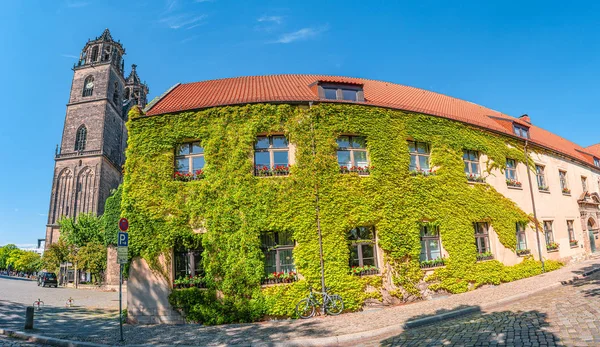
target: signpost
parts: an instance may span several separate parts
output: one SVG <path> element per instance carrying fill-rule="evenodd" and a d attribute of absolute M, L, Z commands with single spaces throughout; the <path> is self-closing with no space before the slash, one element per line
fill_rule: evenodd
<path fill-rule="evenodd" d="M 126 264 L 128 259 L 128 235 L 127 231 L 129 226 L 128 220 L 125 218 L 121 218 L 119 221 L 119 229 L 122 231 L 118 233 L 117 252 L 117 261 L 120 266 L 119 296 L 119 310 L 120 332 L 120 341 L 124 341 L 123 334 L 122 307 L 122 284 L 123 264 Z"/>

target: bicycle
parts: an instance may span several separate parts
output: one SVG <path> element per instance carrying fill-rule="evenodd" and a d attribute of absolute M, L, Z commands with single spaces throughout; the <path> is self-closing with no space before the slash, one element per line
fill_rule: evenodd
<path fill-rule="evenodd" d="M 32 306 L 35 308 L 37 308 L 38 312 L 44 305 L 44 302 L 42 301 L 38 298 L 38 300 L 34 302 Z"/>
<path fill-rule="evenodd" d="M 321 305 L 313 292 L 313 288 L 309 286 L 309 296 L 299 301 L 296 307 L 296 312 L 299 317 L 305 319 L 315 316 L 316 308 Z M 323 299 L 323 304 L 326 314 L 333 315 L 339 315 L 343 311 L 344 307 L 343 301 L 340 295 L 335 294 L 331 295 L 327 294 L 330 288 L 325 287 L 325 291 L 319 293 Z"/>

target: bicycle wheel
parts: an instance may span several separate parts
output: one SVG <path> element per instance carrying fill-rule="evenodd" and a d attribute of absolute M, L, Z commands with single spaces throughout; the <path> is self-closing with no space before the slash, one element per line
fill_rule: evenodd
<path fill-rule="evenodd" d="M 303 319 L 309 318 L 315 315 L 315 308 L 314 304 L 308 299 L 306 298 L 301 300 L 300 300 L 296 306 L 296 312 L 299 317 Z"/>
<path fill-rule="evenodd" d="M 332 315 L 338 315 L 343 311 L 344 307 L 343 301 L 340 295 L 331 295 L 328 299 L 325 306 L 325 310 L 327 314 Z"/>

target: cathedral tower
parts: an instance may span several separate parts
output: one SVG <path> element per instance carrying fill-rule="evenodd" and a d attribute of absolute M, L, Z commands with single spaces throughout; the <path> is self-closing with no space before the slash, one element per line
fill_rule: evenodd
<path fill-rule="evenodd" d="M 59 233 L 58 221 L 63 217 L 75 217 L 82 213 L 103 214 L 104 204 L 112 189 L 118 187 L 122 178 L 122 169 L 125 159 L 126 133 L 125 123 L 128 109 L 136 104 L 143 108 L 147 99 L 148 87 L 139 80 L 134 64 L 130 76 L 125 80 L 123 56 L 126 52 L 120 42 L 114 41 L 108 28 L 99 37 L 86 43 L 81 53 L 79 61 L 73 68 L 74 73 L 64 126 L 60 148 L 56 151 L 54 173 L 46 233 L 46 246 L 58 241 Z"/>

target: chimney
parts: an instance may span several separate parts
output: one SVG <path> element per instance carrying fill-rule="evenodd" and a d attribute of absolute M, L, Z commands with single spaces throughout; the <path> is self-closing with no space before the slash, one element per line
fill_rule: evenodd
<path fill-rule="evenodd" d="M 529 116 L 527 114 L 523 114 L 523 115 L 519 117 L 519 119 L 529 124 L 531 124 L 531 120 Z"/>

